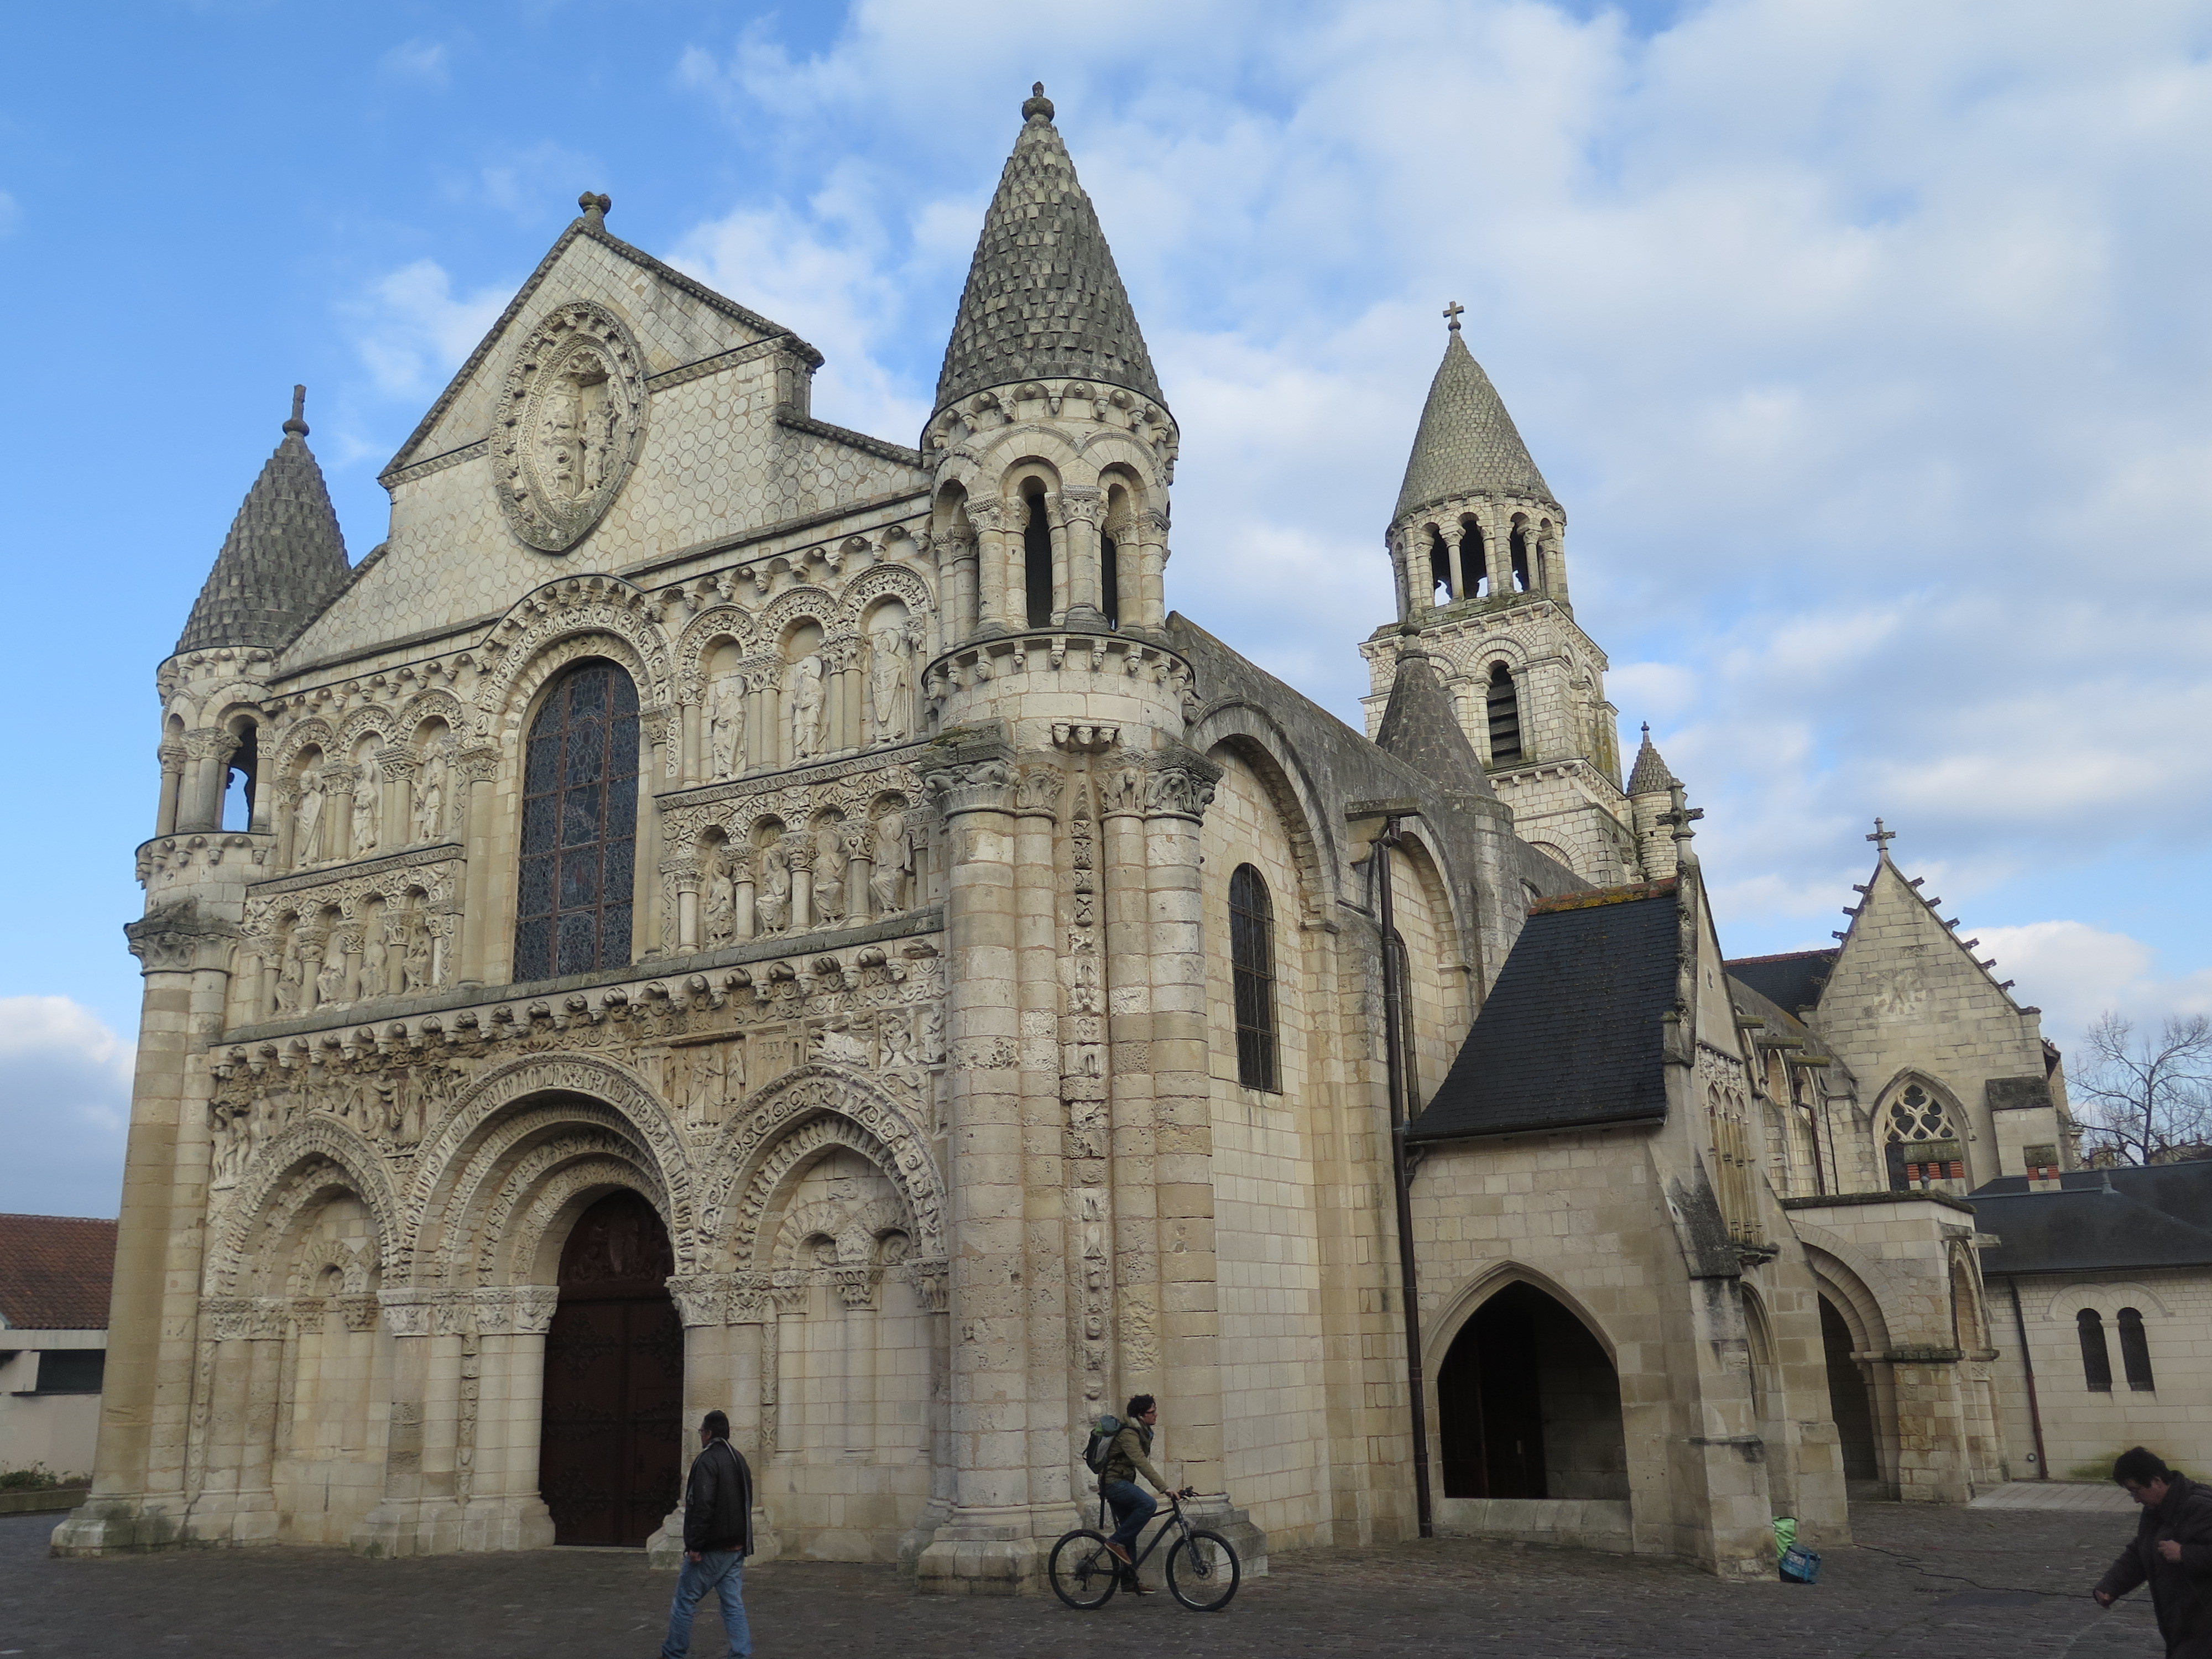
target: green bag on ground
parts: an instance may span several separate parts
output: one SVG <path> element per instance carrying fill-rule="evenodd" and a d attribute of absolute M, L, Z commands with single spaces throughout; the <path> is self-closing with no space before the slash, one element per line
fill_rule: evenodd
<path fill-rule="evenodd" d="M 1794 1517 L 1781 1516 L 1774 1518 L 1773 1528 L 1778 1561 L 1796 1541 L 1797 1522 Z"/>

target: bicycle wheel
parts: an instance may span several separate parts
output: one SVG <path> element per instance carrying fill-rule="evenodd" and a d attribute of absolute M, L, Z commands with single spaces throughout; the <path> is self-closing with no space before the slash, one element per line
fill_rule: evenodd
<path fill-rule="evenodd" d="M 1064 1535 L 1055 1544 L 1049 1560 L 1048 1574 L 1054 1591 L 1066 1606 L 1076 1610 L 1094 1610 L 1106 1605 L 1118 1588 L 1123 1565 L 1108 1550 L 1106 1539 L 1097 1532 L 1077 1529 Z"/>
<path fill-rule="evenodd" d="M 1235 1551 L 1226 1540 L 1213 1532 L 1194 1529 L 1172 1547 L 1166 1560 L 1166 1577 L 1170 1589 L 1180 1603 L 1191 1610 L 1210 1612 L 1224 1609 L 1236 1593 L 1241 1579 L 1241 1565 Z"/>

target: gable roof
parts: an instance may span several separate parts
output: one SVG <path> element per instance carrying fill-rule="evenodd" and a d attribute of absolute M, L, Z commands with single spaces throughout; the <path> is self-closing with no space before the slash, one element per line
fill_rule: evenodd
<path fill-rule="evenodd" d="M 974 392 L 1034 378 L 1077 378 L 1117 386 L 1164 403 L 1149 354 L 1093 205 L 1080 185 L 1040 82 L 1023 107 L 1024 120 L 983 222 L 942 365 L 934 406 L 939 410 Z"/>
<path fill-rule="evenodd" d="M 1377 746 L 1410 765 L 1444 789 L 1460 793 L 1495 797 L 1495 793 L 1453 708 L 1449 695 L 1432 665 L 1433 658 L 1416 647 L 1400 652 L 1393 684 L 1375 740 Z"/>
<path fill-rule="evenodd" d="M 1676 1008 L 1681 933 L 1676 884 L 1669 882 L 1563 896 L 1532 911 L 1444 1082 L 1407 1130 L 1409 1141 L 1437 1141 L 1503 1133 L 1663 1120 L 1667 1109 L 1662 1048 L 1664 1017 Z"/>
<path fill-rule="evenodd" d="M 317 461 L 305 441 L 309 429 L 303 417 L 304 387 L 295 387 L 291 417 L 283 424 L 283 436 L 241 504 L 177 642 L 176 653 L 224 647 L 282 647 L 291 641 L 349 580 L 351 572 L 337 519 Z"/>
<path fill-rule="evenodd" d="M 1840 952 L 1833 948 L 1729 960 L 1723 963 L 1724 971 L 1789 1014 L 1815 1005 Z"/>
<path fill-rule="evenodd" d="M 0 1318 L 10 1328 L 30 1329 L 105 1329 L 107 1324 L 118 1223 L 112 1219 L 0 1213 Z"/>
<path fill-rule="evenodd" d="M 1526 497 L 1558 506 L 1492 383 L 1467 348 L 1455 324 L 1428 393 L 1394 514 L 1397 519 L 1449 500 L 1481 494 Z"/>
<path fill-rule="evenodd" d="M 2212 1265 L 2212 1159 L 2169 1164 L 2068 1172 L 2056 1192 L 2030 1190 L 2027 1176 L 2001 1177 L 1969 1194 L 1980 1230 L 1997 1235 L 1999 1243 L 1980 1253 L 1984 1273 L 2098 1272 Z"/>

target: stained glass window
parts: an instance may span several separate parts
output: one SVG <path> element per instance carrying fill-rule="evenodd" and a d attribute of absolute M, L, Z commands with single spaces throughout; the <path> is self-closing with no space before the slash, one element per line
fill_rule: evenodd
<path fill-rule="evenodd" d="M 556 977 L 626 964 L 630 959 L 639 744 L 638 705 L 635 685 L 622 668 L 592 659 L 567 669 L 550 688 L 532 723 L 525 758 L 520 868 L 514 975 L 517 981 Z"/>

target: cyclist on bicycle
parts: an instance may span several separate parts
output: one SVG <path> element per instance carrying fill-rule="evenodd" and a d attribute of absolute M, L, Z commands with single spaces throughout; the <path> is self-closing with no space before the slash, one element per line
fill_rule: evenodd
<path fill-rule="evenodd" d="M 1133 1549 L 1143 1529 L 1157 1513 L 1158 1501 L 1135 1483 L 1139 1473 L 1164 1496 L 1188 1496 L 1193 1488 L 1176 1494 L 1148 1459 L 1158 1418 L 1158 1403 L 1151 1395 L 1139 1395 L 1128 1400 L 1125 1421 L 1111 1442 L 1099 1479 L 1099 1492 L 1113 1510 L 1118 1523 L 1106 1547 L 1129 1570 L 1123 1574 L 1124 1586 L 1139 1595 L 1154 1593 L 1138 1581 L 1134 1571 Z"/>

